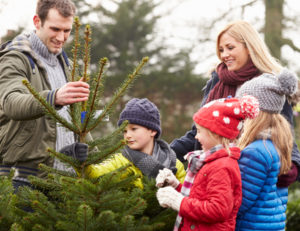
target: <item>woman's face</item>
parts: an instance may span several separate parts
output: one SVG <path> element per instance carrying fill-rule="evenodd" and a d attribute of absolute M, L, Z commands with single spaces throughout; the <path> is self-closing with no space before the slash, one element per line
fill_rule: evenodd
<path fill-rule="evenodd" d="M 247 63 L 250 56 L 249 57 L 249 52 L 248 50 L 243 43 L 239 42 L 232 37 L 226 33 L 225 33 L 220 37 L 219 44 L 219 49 L 220 55 L 222 62 L 224 62 L 227 67 L 228 71 L 237 71 L 241 69 Z"/>

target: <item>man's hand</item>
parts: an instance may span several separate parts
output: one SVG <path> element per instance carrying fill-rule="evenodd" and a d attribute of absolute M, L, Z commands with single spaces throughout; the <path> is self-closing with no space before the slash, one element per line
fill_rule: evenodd
<path fill-rule="evenodd" d="M 70 145 L 65 146 L 59 150 L 59 152 L 71 157 L 72 157 L 77 160 L 81 163 L 82 163 L 87 159 L 88 153 L 88 145 L 84 143 L 79 143 L 77 142 Z"/>
<path fill-rule="evenodd" d="M 89 84 L 80 80 L 80 81 L 73 82 L 69 82 L 67 83 L 59 89 L 56 93 L 55 100 L 55 104 L 63 106 L 79 102 L 87 101 L 89 96 Z"/>

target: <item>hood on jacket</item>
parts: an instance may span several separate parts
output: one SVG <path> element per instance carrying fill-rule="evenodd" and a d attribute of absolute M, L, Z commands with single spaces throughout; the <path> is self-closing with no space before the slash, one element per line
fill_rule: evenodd
<path fill-rule="evenodd" d="M 27 56 L 30 56 L 33 61 L 39 66 L 43 67 L 43 66 L 32 49 L 31 46 L 29 39 L 30 37 L 30 33 L 26 32 L 28 33 L 23 33 L 15 37 L 13 40 L 3 43 L 0 48 L 0 56 L 1 56 L 10 51 L 18 51 L 23 53 Z"/>

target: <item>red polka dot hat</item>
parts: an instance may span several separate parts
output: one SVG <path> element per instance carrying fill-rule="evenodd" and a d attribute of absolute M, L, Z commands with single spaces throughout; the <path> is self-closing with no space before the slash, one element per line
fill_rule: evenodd
<path fill-rule="evenodd" d="M 194 122 L 201 126 L 206 128 L 213 132 L 229 139 L 235 139 L 238 135 L 243 126 L 243 120 L 247 118 L 254 118 L 258 115 L 259 111 L 259 105 L 258 101 L 254 96 L 246 95 L 241 98 L 224 98 L 212 101 L 206 104 L 195 113 L 193 117 Z"/>

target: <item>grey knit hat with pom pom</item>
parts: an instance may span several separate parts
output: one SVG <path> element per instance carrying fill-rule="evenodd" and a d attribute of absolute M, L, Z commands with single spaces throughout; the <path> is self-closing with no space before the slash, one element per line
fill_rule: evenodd
<path fill-rule="evenodd" d="M 251 95 L 257 98 L 259 102 L 259 106 L 260 110 L 272 113 L 280 113 L 282 109 L 285 102 L 286 96 L 290 96 L 296 93 L 297 89 L 297 83 L 298 79 L 296 75 L 284 68 L 278 75 L 274 75 L 265 73 L 255 78 L 244 83 L 238 90 L 235 97 L 240 97 L 244 95 Z"/>

